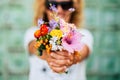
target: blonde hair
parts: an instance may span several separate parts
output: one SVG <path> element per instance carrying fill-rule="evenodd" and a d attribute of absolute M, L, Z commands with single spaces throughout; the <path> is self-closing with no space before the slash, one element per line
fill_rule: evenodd
<path fill-rule="evenodd" d="M 77 27 L 81 27 L 83 20 L 83 0 L 73 0 L 74 4 L 75 12 L 73 12 L 71 16 L 70 23 L 74 23 Z M 44 18 L 42 17 L 46 14 L 44 14 L 45 8 L 45 0 L 35 0 L 34 7 L 34 21 L 33 21 L 35 26 L 37 26 L 37 23 L 39 18 Z"/>

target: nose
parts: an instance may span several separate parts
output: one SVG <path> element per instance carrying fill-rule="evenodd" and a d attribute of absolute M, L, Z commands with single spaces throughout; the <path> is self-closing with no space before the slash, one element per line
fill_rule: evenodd
<path fill-rule="evenodd" d="M 59 5 L 57 6 L 58 12 L 59 13 L 61 13 L 63 10 L 61 6 Z"/>

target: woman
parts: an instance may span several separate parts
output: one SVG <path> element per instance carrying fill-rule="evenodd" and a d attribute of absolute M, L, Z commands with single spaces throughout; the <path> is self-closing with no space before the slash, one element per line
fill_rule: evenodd
<path fill-rule="evenodd" d="M 83 18 L 83 0 L 35 0 L 35 9 L 34 7 L 35 12 L 34 21 L 35 26 L 37 26 L 37 21 L 39 18 L 43 18 L 44 21 L 48 21 L 52 19 L 52 18 L 50 15 L 51 11 L 49 8 L 49 3 L 54 4 L 58 10 L 58 16 L 62 18 L 67 22 L 72 23 L 76 25 L 78 29 L 84 36 L 82 40 L 82 41 L 84 44 L 83 48 L 80 51 L 81 56 L 69 55 L 67 51 L 61 51 L 51 52 L 51 55 L 47 55 L 45 51 L 42 56 L 38 57 L 34 55 L 36 53 L 36 49 L 33 47 L 35 43 L 35 39 L 33 35 L 34 33 L 38 28 L 39 27 L 33 27 L 28 30 L 27 31 L 25 37 L 25 45 L 28 51 L 31 55 L 30 56 L 30 71 L 29 80 L 53 80 L 56 78 L 59 80 L 86 80 L 85 71 L 85 60 L 89 55 L 92 49 L 93 42 L 93 38 L 91 34 L 88 30 L 80 28 L 78 28 L 82 26 L 81 25 Z M 53 72 L 59 73 L 67 71 L 65 70 L 68 69 L 68 74 L 64 75 L 55 75 L 55 73 Z M 67 10 L 72 7 L 75 8 L 75 11 L 71 13 L 71 12 Z"/>

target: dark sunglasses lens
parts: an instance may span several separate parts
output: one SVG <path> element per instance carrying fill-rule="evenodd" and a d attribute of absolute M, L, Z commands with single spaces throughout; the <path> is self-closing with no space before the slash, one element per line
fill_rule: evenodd
<path fill-rule="evenodd" d="M 56 9 L 59 4 L 61 6 L 63 10 L 68 10 L 68 9 L 73 7 L 73 2 L 72 1 L 68 2 L 59 2 L 51 1 L 49 2 L 50 1 L 46 2 L 46 8 L 49 9 L 50 9 L 50 4 L 55 5 Z"/>
<path fill-rule="evenodd" d="M 73 7 L 73 2 L 62 2 L 61 5 L 62 9 L 67 10 L 68 10 L 68 9 Z"/>
<path fill-rule="evenodd" d="M 46 2 L 46 8 L 49 9 L 50 9 L 50 4 L 55 5 L 55 7 L 57 7 L 57 3 L 53 1 L 49 2 Z"/>
<path fill-rule="evenodd" d="M 49 9 L 50 6 L 47 2 L 46 4 L 46 8 Z"/>

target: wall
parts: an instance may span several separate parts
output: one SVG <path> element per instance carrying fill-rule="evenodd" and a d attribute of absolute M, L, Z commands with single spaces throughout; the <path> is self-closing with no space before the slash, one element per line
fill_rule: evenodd
<path fill-rule="evenodd" d="M 94 49 L 92 53 L 88 59 L 87 60 L 88 64 L 87 65 L 87 74 L 88 80 L 120 80 L 120 35 L 119 37 L 120 31 L 120 9 L 119 11 L 120 5 L 120 0 L 86 0 L 85 15 L 86 22 L 86 26 L 92 33 L 93 34 L 95 43 L 94 44 Z M 28 69 L 29 71 L 28 56 L 24 50 L 23 41 L 25 32 L 27 28 L 31 27 L 32 23 L 32 19 L 33 15 L 32 10 L 32 6 L 33 0 L 0 0 L 0 80 L 27 80 L 28 78 Z"/>

